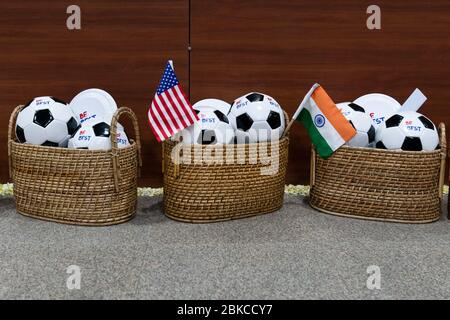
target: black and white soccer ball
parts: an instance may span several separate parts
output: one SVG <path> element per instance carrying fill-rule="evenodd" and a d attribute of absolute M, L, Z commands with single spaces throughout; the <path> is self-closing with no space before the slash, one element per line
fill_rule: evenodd
<path fill-rule="evenodd" d="M 67 143 L 71 135 L 75 133 L 79 125 L 77 120 L 70 107 L 64 102 L 53 97 L 45 96 L 35 98 L 24 107 L 18 115 L 15 130 L 18 141 L 30 144 L 57 147 L 67 147 Z"/>
<path fill-rule="evenodd" d="M 404 112 L 399 112 L 389 117 L 380 127 L 376 133 L 376 147 L 383 149 L 399 149 L 409 151 L 431 151 L 437 149 L 439 146 L 439 137 L 436 127 L 430 119 L 419 113 L 411 111 L 406 111 Z"/>
<path fill-rule="evenodd" d="M 76 132 L 70 139 L 68 143 L 69 148 L 79 149 L 98 150 L 110 150 L 112 146 L 111 145 L 110 137 L 111 129 L 109 124 L 101 120 L 96 122 L 89 122 L 83 123 L 79 129 Z M 124 148 L 130 145 L 128 138 L 122 125 L 118 124 L 117 131 L 117 144 L 119 148 Z"/>
<path fill-rule="evenodd" d="M 230 107 L 229 103 L 216 99 L 205 99 L 193 105 L 193 108 L 199 117 L 199 121 L 187 128 L 181 131 L 180 135 L 184 144 L 189 144 L 213 145 L 218 144 L 228 144 L 233 143 L 235 135 L 234 134 L 234 130 L 226 114 Z"/>
<path fill-rule="evenodd" d="M 264 141 L 278 140 L 283 134 L 285 127 L 285 117 L 282 109 L 275 99 L 265 94 L 253 92 L 241 97 L 235 100 L 230 110 L 229 117 L 231 123 L 236 132 L 236 139 L 237 143 L 254 143 Z"/>
<path fill-rule="evenodd" d="M 338 109 L 340 109 L 345 118 L 349 121 L 356 131 L 356 135 L 350 140 L 346 144 L 351 146 L 358 147 L 368 147 L 374 144 L 376 132 L 372 120 L 362 107 L 354 103 L 348 102 L 337 104 Z"/>

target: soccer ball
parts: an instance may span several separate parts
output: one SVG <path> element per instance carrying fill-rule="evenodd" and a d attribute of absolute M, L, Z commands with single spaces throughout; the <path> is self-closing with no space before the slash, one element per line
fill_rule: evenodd
<path fill-rule="evenodd" d="M 218 108 L 211 105 L 211 103 L 207 104 L 198 104 L 198 103 L 193 106 L 194 110 L 200 118 L 199 121 L 187 128 L 181 131 L 180 135 L 184 144 L 200 144 L 204 145 L 219 144 L 228 144 L 234 142 L 234 131 L 225 113 Z"/>
<path fill-rule="evenodd" d="M 278 140 L 283 134 L 285 126 L 285 117 L 282 109 L 275 99 L 265 94 L 253 92 L 245 95 L 235 100 L 230 110 L 229 117 L 231 123 L 236 132 L 236 137 L 237 143 L 254 143 L 262 141 Z"/>
<path fill-rule="evenodd" d="M 229 103 L 222 100 L 211 98 L 209 99 L 204 99 L 197 102 L 193 105 L 194 110 L 200 110 L 203 108 L 213 108 L 214 110 L 218 110 L 222 112 L 222 113 L 226 115 L 229 113 L 231 106 Z"/>
<path fill-rule="evenodd" d="M 354 103 L 364 108 L 366 112 L 371 118 L 376 131 L 384 121 L 399 110 L 401 106 L 399 102 L 393 98 L 387 95 L 378 93 L 372 93 L 360 97 L 355 100 L 354 99 Z"/>
<path fill-rule="evenodd" d="M 68 145 L 69 148 L 79 149 L 100 150 L 110 150 L 112 146 L 111 147 L 110 134 L 110 125 L 105 122 L 101 121 L 99 122 L 95 122 L 83 123 L 76 133 L 70 138 Z M 119 148 L 123 148 L 130 145 L 128 138 L 122 125 L 118 124 L 117 131 L 117 143 Z"/>
<path fill-rule="evenodd" d="M 439 137 L 435 126 L 432 121 L 423 115 L 412 111 L 407 111 L 403 112 L 398 112 L 387 119 L 376 132 L 376 147 L 384 149 L 398 149 L 412 151 L 431 151 L 437 149 L 439 146 Z"/>
<path fill-rule="evenodd" d="M 346 119 L 347 119 L 357 132 L 355 136 L 345 144 L 352 146 L 357 147 L 367 147 L 372 144 L 375 140 L 375 129 L 372 123 L 372 120 L 362 107 L 354 103 L 347 102 L 343 103 L 337 104 L 337 106 L 340 110 Z"/>
<path fill-rule="evenodd" d="M 19 142 L 45 146 L 60 147 L 67 147 L 67 143 L 71 135 L 75 133 L 79 125 L 77 120 L 69 106 L 64 102 L 53 97 L 44 96 L 35 98 L 24 107 L 18 115 L 15 129 L 17 138 Z"/>

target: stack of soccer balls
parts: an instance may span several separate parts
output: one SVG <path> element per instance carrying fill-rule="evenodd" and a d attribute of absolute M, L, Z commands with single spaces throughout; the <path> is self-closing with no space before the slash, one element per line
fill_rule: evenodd
<path fill-rule="evenodd" d="M 46 96 L 35 98 L 27 104 L 18 115 L 15 128 L 17 140 L 22 143 L 52 147 L 66 147 L 78 149 L 101 150 L 111 150 L 110 131 L 112 117 L 117 108 L 115 101 L 107 92 L 99 89 L 89 89 L 80 93 L 68 104 L 54 97 Z M 122 125 L 118 124 L 117 135 L 117 142 L 119 149 L 128 146 L 129 141 Z"/>
<path fill-rule="evenodd" d="M 193 105 L 193 109 L 199 116 L 200 120 L 193 125 L 183 130 L 175 139 L 180 140 L 187 144 L 195 144 L 212 145 L 210 144 L 253 143 L 267 141 L 274 141 L 280 139 L 284 133 L 285 125 L 285 119 L 283 111 L 280 105 L 272 97 L 261 93 L 253 92 L 236 99 L 232 105 L 224 101 L 216 99 L 205 99 L 198 102 Z"/>
<path fill-rule="evenodd" d="M 382 149 L 386 149 L 410 151 L 432 151 L 439 148 L 439 137 L 436 127 L 430 119 L 420 113 L 411 111 L 401 111 L 401 104 L 391 97 L 383 94 L 369 94 L 359 98 L 352 102 L 339 103 L 337 106 L 346 118 L 356 130 L 356 135 L 346 144 L 356 147 L 374 147 Z"/>

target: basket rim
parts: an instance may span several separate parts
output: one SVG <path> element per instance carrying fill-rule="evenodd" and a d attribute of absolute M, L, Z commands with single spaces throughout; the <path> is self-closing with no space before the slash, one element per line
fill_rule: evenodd
<path fill-rule="evenodd" d="M 37 148 L 41 149 L 43 151 L 57 151 L 59 152 L 64 150 L 64 152 L 72 153 L 99 154 L 111 154 L 112 151 L 113 153 L 113 149 L 103 150 L 97 150 L 79 149 L 63 147 L 52 147 L 48 146 L 36 145 L 25 143 L 21 143 L 15 140 L 15 139 L 10 141 L 11 144 L 17 146 L 17 147 L 30 148 L 36 149 Z M 123 148 L 118 148 L 118 151 L 124 151 L 130 148 L 136 147 L 137 146 L 136 142 L 132 139 L 130 139 L 130 145 Z"/>
<path fill-rule="evenodd" d="M 263 141 L 251 143 L 242 143 L 236 144 L 238 143 L 222 144 L 221 143 L 208 145 L 192 144 L 185 144 L 183 145 L 188 147 L 190 146 L 195 147 L 208 148 L 220 146 L 232 146 L 237 147 L 248 146 L 252 146 L 264 144 L 281 143 L 287 140 L 289 140 L 289 136 L 286 135 L 277 140 L 269 141 Z M 166 140 L 165 139 L 164 143 L 173 144 L 182 143 L 182 141 Z"/>
<path fill-rule="evenodd" d="M 315 205 L 310 201 L 308 201 L 310 207 L 322 213 L 330 215 L 339 217 L 350 218 L 369 221 L 382 222 L 390 222 L 404 224 L 428 224 L 440 220 L 440 215 L 433 218 L 418 220 L 398 219 L 392 218 L 372 217 L 360 215 L 356 215 L 337 212 L 332 211 L 321 208 Z"/>
<path fill-rule="evenodd" d="M 52 222 L 62 224 L 75 226 L 96 227 L 104 227 L 116 225 L 124 223 L 129 221 L 136 217 L 136 210 L 130 214 L 121 216 L 116 218 L 104 219 L 90 219 L 92 220 L 82 219 L 79 220 L 75 219 L 71 219 L 57 218 L 38 215 L 23 212 L 16 208 L 16 212 L 21 215 L 31 218 L 43 221 Z"/>
<path fill-rule="evenodd" d="M 376 152 L 391 154 L 396 154 L 415 155 L 440 154 L 443 152 L 443 148 L 436 149 L 431 151 L 411 151 L 396 149 L 382 149 L 371 147 L 358 147 L 346 145 L 344 145 L 339 148 L 336 152 L 339 152 L 340 149 L 345 150 L 365 151 Z"/>
<path fill-rule="evenodd" d="M 187 218 L 182 216 L 178 216 L 174 214 L 169 213 L 164 209 L 164 215 L 170 219 L 175 221 L 187 223 L 202 224 L 218 223 L 223 222 L 242 219 L 255 217 L 279 212 L 283 205 L 277 209 L 264 211 L 265 212 L 247 214 L 239 215 L 230 215 L 227 217 L 222 216 L 218 218 L 210 217 L 205 218 L 201 219 L 202 218 L 196 218 L 196 216 L 192 216 L 191 218 Z"/>
<path fill-rule="evenodd" d="M 347 150 L 364 151 L 376 152 L 395 155 L 401 155 L 399 154 L 409 155 L 413 155 L 417 156 L 422 155 L 427 155 L 442 154 L 446 157 L 447 150 L 446 131 L 446 127 L 444 123 L 440 122 L 436 128 L 438 130 L 439 144 L 439 148 L 431 151 L 410 151 L 398 149 L 381 149 L 374 147 L 360 147 L 350 146 L 345 144 L 340 147 L 336 152 L 342 149 L 343 151 Z M 313 150 L 315 145 L 312 145 Z"/>

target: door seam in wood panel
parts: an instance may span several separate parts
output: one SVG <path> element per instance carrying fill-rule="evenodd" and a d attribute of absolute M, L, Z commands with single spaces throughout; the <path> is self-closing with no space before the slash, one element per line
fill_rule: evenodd
<path fill-rule="evenodd" d="M 188 95 L 189 101 L 191 98 L 191 48 L 192 50 L 191 43 L 191 0 L 188 0 L 188 48 L 187 46 L 188 52 Z"/>

